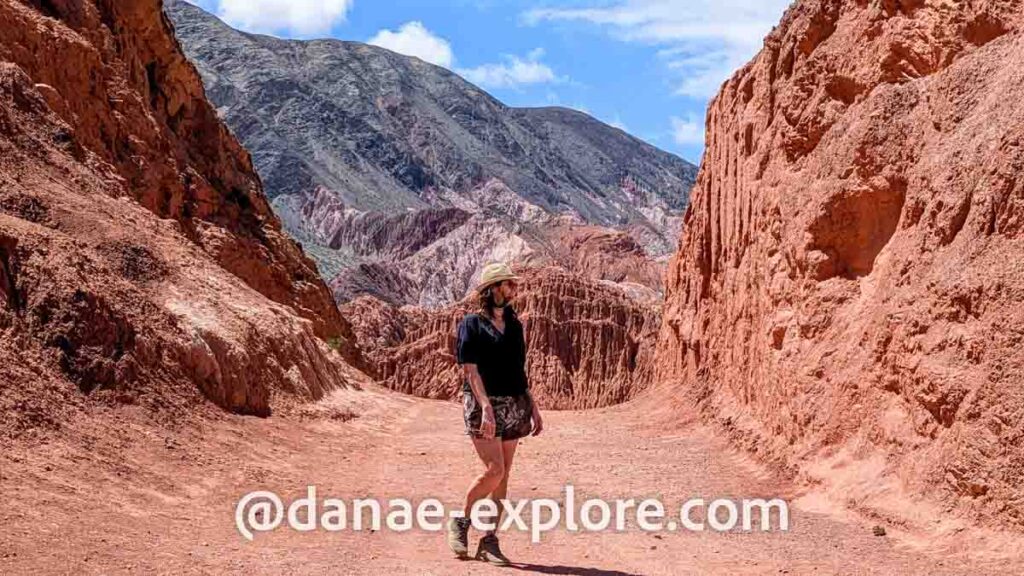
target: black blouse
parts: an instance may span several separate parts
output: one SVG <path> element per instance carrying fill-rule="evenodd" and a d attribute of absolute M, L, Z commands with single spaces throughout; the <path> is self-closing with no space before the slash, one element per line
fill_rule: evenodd
<path fill-rule="evenodd" d="M 503 316 L 505 324 L 504 333 L 499 332 L 487 318 L 479 314 L 467 314 L 458 326 L 456 350 L 458 364 L 475 364 L 483 382 L 487 396 L 512 396 L 524 394 L 529 387 L 525 370 L 526 348 L 523 327 L 512 308 L 506 305 Z M 463 391 L 471 391 L 468 379 L 463 382 Z"/>

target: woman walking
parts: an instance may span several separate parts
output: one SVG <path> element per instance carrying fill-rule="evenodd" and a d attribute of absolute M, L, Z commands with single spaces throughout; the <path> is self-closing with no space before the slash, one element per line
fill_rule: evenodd
<path fill-rule="evenodd" d="M 522 325 L 511 306 L 519 279 L 505 263 L 486 265 L 477 288 L 480 304 L 479 313 L 465 315 L 458 328 L 457 359 L 464 371 L 463 398 L 465 427 L 483 466 L 483 471 L 474 480 L 467 491 L 463 518 L 449 520 L 447 542 L 458 558 L 468 558 L 468 534 L 471 508 L 478 500 L 490 497 L 498 507 L 498 516 L 493 520 L 496 526 L 501 514 L 501 500 L 506 498 L 510 471 L 519 439 L 530 434 L 539 435 L 544 427 L 539 409 L 530 394 L 525 368 L 526 348 Z M 476 558 L 498 565 L 508 565 L 509 561 L 501 551 L 495 530 L 490 530 L 479 542 Z"/>

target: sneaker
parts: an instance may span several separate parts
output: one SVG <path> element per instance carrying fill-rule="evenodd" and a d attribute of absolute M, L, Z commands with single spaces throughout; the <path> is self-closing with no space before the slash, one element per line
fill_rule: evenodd
<path fill-rule="evenodd" d="M 463 559 L 468 558 L 468 532 L 470 525 L 470 519 L 466 518 L 453 518 L 449 520 L 447 528 L 447 541 L 450 548 L 458 558 Z"/>
<path fill-rule="evenodd" d="M 488 534 L 480 540 L 476 555 L 476 559 L 484 561 L 497 566 L 508 566 L 510 563 L 509 559 L 501 552 L 497 536 L 493 534 Z"/>

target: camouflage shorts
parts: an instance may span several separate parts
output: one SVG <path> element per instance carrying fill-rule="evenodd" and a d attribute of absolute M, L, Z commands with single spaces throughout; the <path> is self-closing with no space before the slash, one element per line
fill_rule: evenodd
<path fill-rule="evenodd" d="M 511 440 L 521 438 L 528 435 L 532 432 L 532 401 L 527 394 L 515 396 L 490 396 L 490 402 L 494 410 L 496 423 L 495 436 L 505 440 Z M 480 430 L 482 415 L 482 408 L 472 393 L 464 391 L 463 396 L 464 418 L 466 434 L 477 438 L 481 437 Z"/>

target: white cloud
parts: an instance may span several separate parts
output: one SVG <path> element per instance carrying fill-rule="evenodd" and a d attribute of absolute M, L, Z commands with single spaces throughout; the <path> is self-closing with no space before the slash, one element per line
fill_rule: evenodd
<path fill-rule="evenodd" d="M 434 34 L 419 21 L 412 21 L 404 24 L 397 31 L 385 30 L 380 31 L 367 42 L 405 55 L 417 57 L 427 62 L 448 68 L 452 67 L 455 59 L 450 43 L 445 39 Z"/>
<path fill-rule="evenodd" d="M 733 72 L 757 53 L 764 37 L 778 21 L 791 0 L 617 0 L 609 5 L 593 8 L 561 8 L 532 10 L 523 16 L 527 24 L 535 24 L 545 21 L 579 21 L 608 28 L 618 39 L 629 42 L 642 42 L 665 47 L 658 53 L 680 79 L 676 89 L 676 93 L 700 99 L 712 96 Z"/>
<path fill-rule="evenodd" d="M 458 73 L 471 82 L 485 88 L 515 88 L 526 85 L 549 83 L 557 82 L 561 80 L 549 66 L 540 61 L 544 54 L 544 50 L 540 48 L 533 50 L 524 57 L 512 55 L 507 55 L 504 62 L 487 64 L 472 68 L 458 70 Z"/>
<path fill-rule="evenodd" d="M 413 21 L 402 25 L 397 31 L 387 30 L 380 30 L 368 43 L 386 48 L 402 54 L 419 57 L 425 61 L 454 70 L 469 81 L 485 88 L 515 88 L 527 85 L 557 82 L 561 80 L 549 66 L 541 61 L 545 54 L 544 48 L 536 48 L 524 56 L 506 55 L 503 62 L 486 64 L 471 68 L 455 68 L 456 59 L 450 42 L 427 29 L 421 22 Z"/>
<path fill-rule="evenodd" d="M 258 33 L 278 33 L 291 37 L 310 37 L 327 35 L 334 26 L 343 22 L 354 0 L 220 0 L 215 2 L 211 0 L 199 3 L 213 11 L 224 21 L 235 28 Z"/>
<path fill-rule="evenodd" d="M 702 119 L 690 113 L 685 119 L 673 116 L 670 120 L 671 124 L 673 140 L 676 144 L 684 146 L 689 145 L 703 145 L 704 141 L 705 129 L 704 123 Z"/>

